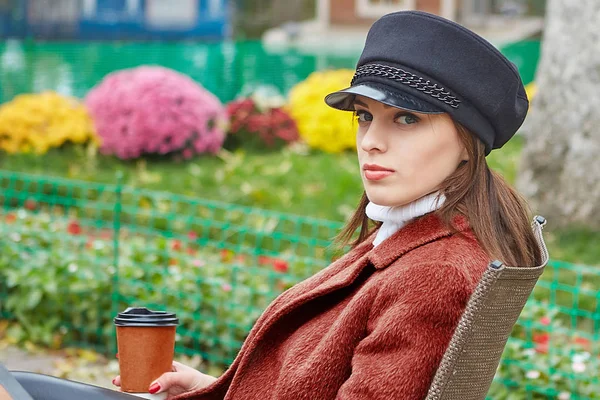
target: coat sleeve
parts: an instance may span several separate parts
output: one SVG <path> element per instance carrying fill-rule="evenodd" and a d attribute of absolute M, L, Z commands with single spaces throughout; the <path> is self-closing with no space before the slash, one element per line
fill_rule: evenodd
<path fill-rule="evenodd" d="M 381 289 L 373 305 L 367 326 L 366 335 L 355 349 L 352 359 L 350 376 L 340 388 L 336 396 L 336 400 L 386 399 L 421 400 L 425 398 L 430 384 L 462 313 L 475 286 L 459 268 L 439 264 L 413 266 L 405 269 Z"/>

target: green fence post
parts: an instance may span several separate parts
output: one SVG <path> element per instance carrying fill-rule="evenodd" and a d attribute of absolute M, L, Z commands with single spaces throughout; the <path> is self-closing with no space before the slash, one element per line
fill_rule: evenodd
<path fill-rule="evenodd" d="M 115 200 L 113 222 L 113 257 L 114 272 L 112 280 L 111 309 L 111 316 L 114 317 L 119 313 L 119 300 L 120 296 L 119 289 L 119 246 L 120 228 L 121 224 L 120 220 L 122 207 L 122 196 L 123 174 L 120 170 L 116 175 Z M 117 353 L 116 336 L 116 329 L 112 329 L 111 342 L 110 348 L 113 354 Z"/>

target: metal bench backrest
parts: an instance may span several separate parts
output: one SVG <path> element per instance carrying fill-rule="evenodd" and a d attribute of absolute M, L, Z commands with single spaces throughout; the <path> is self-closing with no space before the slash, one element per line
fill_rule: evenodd
<path fill-rule="evenodd" d="M 542 229 L 546 222 L 543 217 L 535 216 L 532 226 L 542 253 L 542 264 L 535 267 L 509 267 L 498 261 L 491 262 L 469 301 L 433 379 L 426 400 L 480 400 L 485 399 L 500 361 L 501 356 L 509 336 L 524 306 L 547 263 L 549 258 L 542 234 Z"/>
<path fill-rule="evenodd" d="M 0 400 L 33 400 L 31 396 L 29 395 L 12 375 L 6 368 L 5 366 L 0 363 Z"/>

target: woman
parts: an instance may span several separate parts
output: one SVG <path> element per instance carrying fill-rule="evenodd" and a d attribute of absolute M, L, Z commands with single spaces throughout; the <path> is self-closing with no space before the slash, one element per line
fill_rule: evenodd
<path fill-rule="evenodd" d="M 527 115 L 528 101 L 517 69 L 489 43 L 456 23 L 423 12 L 400 12 L 384 16 L 372 26 L 350 88 L 328 95 L 325 102 L 333 107 L 354 112 L 357 119 L 357 152 L 365 192 L 355 213 L 340 236 L 344 244 L 349 242 L 358 228 L 359 233 L 351 251 L 324 270 L 280 295 L 257 321 L 233 364 L 218 380 L 180 364 L 152 384 L 150 392 L 168 392 L 181 398 L 206 399 L 423 399 L 439 363 L 468 300 L 489 262 L 495 258 L 513 266 L 536 266 L 542 258 L 530 225 L 525 202 L 497 175 L 489 170 L 485 157 L 494 149 L 499 148 L 513 136 Z"/>

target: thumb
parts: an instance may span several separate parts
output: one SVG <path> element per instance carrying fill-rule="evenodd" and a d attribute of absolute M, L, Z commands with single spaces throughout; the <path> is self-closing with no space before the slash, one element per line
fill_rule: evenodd
<path fill-rule="evenodd" d="M 175 388 L 185 389 L 193 385 L 193 377 L 181 373 L 175 372 L 167 372 L 162 375 L 150 385 L 149 389 L 149 393 L 153 394 L 158 393 L 164 392 L 168 392 Z"/>

